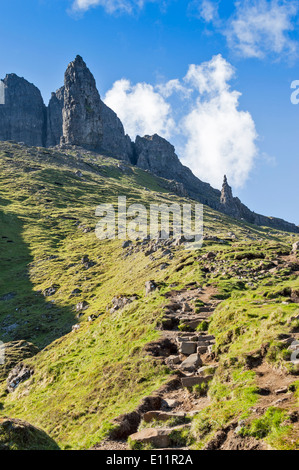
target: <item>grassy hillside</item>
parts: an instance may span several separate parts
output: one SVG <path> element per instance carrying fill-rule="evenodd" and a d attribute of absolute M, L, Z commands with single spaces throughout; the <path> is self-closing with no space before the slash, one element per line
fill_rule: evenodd
<path fill-rule="evenodd" d="M 216 297 L 223 301 L 215 311 L 208 330 L 216 337 L 215 353 L 220 365 L 209 390 L 210 404 L 193 419 L 190 441 L 195 448 L 201 448 L 221 429 L 232 421 L 247 419 L 240 433 L 265 439 L 275 448 L 298 448 L 297 424 L 287 423 L 287 414 L 296 409 L 298 397 L 297 372 L 290 362 L 287 349 L 278 339 L 291 331 L 297 333 L 298 323 L 290 319 L 299 314 L 296 293 L 299 287 L 296 259 L 286 260 L 295 239 L 293 235 L 253 226 L 227 217 L 208 208 L 204 209 L 204 231 L 206 240 L 201 251 L 187 252 L 183 247 L 158 243 L 153 252 L 149 252 L 149 242 L 138 241 L 124 249 L 121 241 L 99 241 L 95 235 L 96 218 L 95 209 L 101 203 L 117 203 L 117 196 L 126 196 L 129 204 L 190 202 L 166 191 L 162 181 L 146 172 L 105 157 L 75 150 L 61 151 L 26 147 L 11 143 L 0 143 L 0 254 L 1 262 L 0 285 L 0 339 L 7 345 L 7 363 L 0 367 L 0 416 L 25 420 L 43 430 L 62 448 L 87 449 L 101 441 L 112 428 L 111 421 L 121 414 L 133 411 L 141 401 L 171 379 L 173 373 L 160 357 L 155 358 L 144 350 L 147 344 L 159 340 L 167 292 L 195 282 L 202 286 L 213 286 L 217 291 Z M 275 370 L 279 369 L 294 385 L 286 408 L 273 415 L 266 402 L 263 406 L 263 414 L 257 416 L 254 410 L 260 400 L 257 368 L 262 362 Z M 6 392 L 6 379 L 10 368 L 23 361 L 33 373 L 11 393 Z M 160 288 L 145 296 L 145 282 L 153 279 Z M 113 309 L 114 297 L 130 299 L 124 308 Z M 24 340 L 23 347 L 16 347 L 16 341 Z M 81 302 L 87 309 L 79 310 Z M 212 251 L 215 257 L 205 257 Z M 264 431 L 257 436 L 260 426 Z"/>

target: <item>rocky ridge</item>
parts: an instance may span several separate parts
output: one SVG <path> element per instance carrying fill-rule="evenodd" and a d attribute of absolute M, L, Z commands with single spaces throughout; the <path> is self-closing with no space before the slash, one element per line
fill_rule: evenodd
<path fill-rule="evenodd" d="M 226 179 L 221 193 L 196 177 L 190 170 L 181 163 L 175 152 L 175 148 L 166 140 L 156 134 L 152 136 L 136 137 L 136 141 L 132 143 L 129 136 L 125 134 L 123 125 L 115 113 L 102 101 L 93 76 L 82 57 L 78 56 L 68 65 L 64 79 L 64 86 L 52 94 L 48 107 L 44 104 L 40 91 L 32 84 L 14 74 L 7 75 L 0 83 L 4 98 L 4 103 L 0 104 L 0 140 L 22 142 L 28 145 L 42 147 L 51 147 L 55 146 L 70 147 L 74 146 L 104 154 L 119 159 L 179 184 L 179 191 L 196 200 L 228 215 L 254 224 L 291 232 L 299 233 L 299 227 L 280 219 L 263 216 L 250 211 L 238 198 L 234 198 Z"/>

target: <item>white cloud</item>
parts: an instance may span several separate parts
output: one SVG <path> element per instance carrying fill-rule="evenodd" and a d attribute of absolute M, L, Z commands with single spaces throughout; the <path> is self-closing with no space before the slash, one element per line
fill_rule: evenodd
<path fill-rule="evenodd" d="M 250 57 L 263 58 L 268 53 L 274 53 L 279 55 L 283 53 L 290 54 L 294 54 L 297 49 L 297 43 L 291 39 L 289 33 L 294 30 L 292 21 L 298 12 L 298 2 L 293 0 L 284 1 L 274 0 L 269 1 L 263 0 L 257 0 L 251 1 L 247 0 L 244 2 L 236 4 L 236 12 L 229 22 L 228 28 L 225 32 L 229 46 L 245 57 Z"/>
<path fill-rule="evenodd" d="M 250 113 L 238 110 L 240 93 L 236 91 L 231 91 L 228 82 L 234 75 L 234 68 L 218 54 L 210 61 L 199 66 L 191 65 L 185 80 L 192 83 L 197 89 L 199 93 L 194 107 L 188 115 L 183 118 L 182 129 L 186 137 L 186 143 L 183 156 L 184 163 L 191 168 L 196 175 L 215 186 L 220 188 L 224 173 L 228 175 L 230 182 L 236 187 L 243 186 L 253 166 L 257 151 L 255 143 L 257 136 L 254 122 Z"/>
<path fill-rule="evenodd" d="M 144 83 L 133 85 L 126 79 L 115 82 L 111 90 L 107 92 L 104 100 L 106 104 L 116 111 L 129 135 L 134 139 L 137 134 L 142 135 L 156 133 L 169 139 L 172 143 L 179 144 L 179 155 L 183 163 L 190 167 L 197 176 L 217 187 L 221 187 L 223 175 L 227 174 L 231 183 L 236 187 L 241 187 L 245 182 L 253 166 L 257 151 L 256 143 L 257 135 L 254 122 L 249 112 L 241 111 L 239 107 L 240 93 L 231 89 L 229 83 L 235 72 L 233 67 L 219 54 L 211 60 L 200 65 L 191 65 L 186 75 L 182 80 L 177 79 L 155 86 Z M 169 102 L 176 103 L 176 107 Z"/>
<path fill-rule="evenodd" d="M 183 95 L 188 96 L 192 91 L 191 89 L 187 89 L 184 85 L 181 84 L 179 79 L 174 79 L 162 84 L 160 84 L 155 87 L 164 98 L 168 98 L 175 93 L 182 93 Z"/>
<path fill-rule="evenodd" d="M 229 89 L 228 81 L 230 81 L 234 75 L 235 72 L 233 67 L 227 61 L 223 59 L 221 55 L 213 57 L 211 61 L 198 65 L 191 65 L 185 78 L 185 82 L 192 84 L 196 88 L 200 94 L 211 93 L 216 91 L 221 92 Z"/>
<path fill-rule="evenodd" d="M 218 2 L 209 0 L 193 0 L 189 5 L 189 11 L 194 15 L 201 19 L 202 19 L 207 22 L 212 22 L 218 19 Z"/>
<path fill-rule="evenodd" d="M 166 101 L 162 93 L 155 89 L 152 85 L 144 83 L 139 83 L 136 85 L 132 85 L 129 80 L 123 79 L 115 82 L 111 90 L 108 91 L 104 99 L 105 103 L 115 111 L 124 124 L 126 132 L 134 139 L 136 135 L 152 134 L 157 133 L 166 138 L 169 138 L 174 127 L 174 121 L 171 115 L 171 106 Z M 169 88 L 165 87 L 169 94 Z"/>
<path fill-rule="evenodd" d="M 109 13 L 122 12 L 127 13 L 131 13 L 135 10 L 141 9 L 148 0 L 75 0 L 73 3 L 73 11 L 86 11 L 93 7 L 101 6 Z"/>

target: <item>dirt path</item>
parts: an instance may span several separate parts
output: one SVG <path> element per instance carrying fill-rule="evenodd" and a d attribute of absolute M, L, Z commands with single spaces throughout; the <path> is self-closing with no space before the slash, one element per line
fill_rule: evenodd
<path fill-rule="evenodd" d="M 119 418 L 120 428 L 124 430 L 120 437 L 104 441 L 95 449 L 102 450 L 122 450 L 129 449 L 127 438 L 143 447 L 148 445 L 162 450 L 173 449 L 186 449 L 181 443 L 173 439 L 174 432 L 179 432 L 190 427 L 188 418 L 208 406 L 209 402 L 206 392 L 217 366 L 213 350 L 215 338 L 204 331 L 198 331 L 198 326 L 204 323 L 207 330 L 211 316 L 221 301 L 215 299 L 216 289 L 212 287 L 202 288 L 195 283 L 186 286 L 183 290 L 172 290 L 165 295 L 167 303 L 164 309 L 163 332 L 161 339 L 146 346 L 146 351 L 161 360 L 171 369 L 175 372 L 173 381 L 158 391 L 155 398 L 151 397 L 135 412 Z M 297 405 L 293 393 L 289 392 L 289 387 L 294 381 L 294 376 L 286 375 L 283 371 L 274 369 L 268 364 L 264 362 L 260 365 L 253 366 L 252 369 L 256 374 L 257 385 L 259 389 L 260 399 L 254 411 L 258 415 L 263 415 L 269 406 L 277 406 L 281 404 L 292 412 L 297 410 Z M 233 424 L 226 429 L 218 432 L 209 444 L 211 449 L 236 450 L 261 450 L 265 449 L 265 444 L 252 438 L 242 439 L 234 434 L 237 423 Z M 141 420 L 146 424 L 142 429 L 138 431 Z M 295 338 L 299 340 L 299 332 Z"/>
<path fill-rule="evenodd" d="M 163 450 L 184 448 L 171 441 L 171 434 L 189 426 L 184 421 L 187 415 L 191 416 L 208 406 L 209 402 L 205 392 L 202 397 L 198 394 L 189 392 L 195 386 L 204 387 L 212 377 L 207 367 L 217 367 L 213 358 L 212 348 L 215 341 L 214 337 L 204 332 L 199 332 L 196 327 L 205 321 L 207 330 L 209 319 L 220 302 L 212 298 L 217 292 L 214 287 L 201 288 L 195 283 L 186 286 L 183 290 L 172 290 L 165 295 L 168 302 L 164 310 L 164 323 L 163 335 L 158 342 L 147 345 L 147 351 L 157 357 L 161 357 L 167 366 L 178 373 L 172 385 L 164 387 L 158 392 L 159 400 L 158 409 L 147 411 L 140 417 L 148 423 L 147 427 L 139 432 L 137 432 L 138 425 L 129 437 L 134 441 L 144 445 L 151 444 Z M 128 443 L 123 439 L 109 439 L 94 448 L 98 450 L 128 449 Z M 166 422 L 165 427 L 161 427 L 161 422 L 172 420 L 183 423 L 169 428 Z M 122 424 L 131 418 L 131 414 L 123 417 Z M 159 427 L 154 426 L 159 422 Z M 183 323 L 184 327 L 179 328 Z"/>

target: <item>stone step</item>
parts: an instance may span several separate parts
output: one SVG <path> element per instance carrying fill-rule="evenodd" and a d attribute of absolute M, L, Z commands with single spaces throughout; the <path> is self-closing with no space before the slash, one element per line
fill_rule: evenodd
<path fill-rule="evenodd" d="M 186 388 L 192 387 L 196 385 L 199 385 L 206 384 L 213 379 L 213 375 L 210 375 L 206 376 L 201 376 L 185 377 L 181 378 L 181 382 L 183 387 L 188 387 Z"/>
<path fill-rule="evenodd" d="M 215 341 L 215 337 L 212 335 L 204 335 L 200 334 L 198 338 L 199 342 L 206 342 Z"/>
<path fill-rule="evenodd" d="M 180 353 L 187 356 L 196 353 L 197 349 L 197 342 L 193 341 L 184 342 L 180 343 L 179 350 Z"/>
<path fill-rule="evenodd" d="M 146 428 L 140 431 L 129 436 L 129 441 L 132 442 L 147 445 L 145 444 L 149 444 L 156 448 L 160 449 L 165 448 L 171 448 L 175 443 L 172 439 L 172 433 L 177 430 L 177 431 L 190 428 L 190 425 L 182 425 L 171 428 Z"/>

